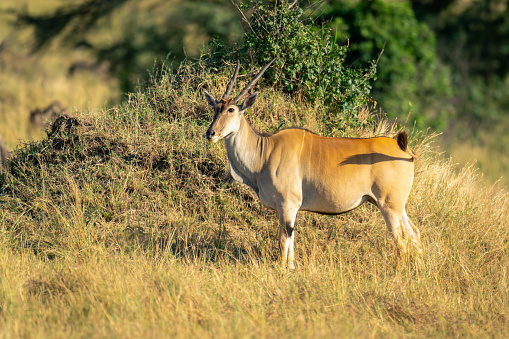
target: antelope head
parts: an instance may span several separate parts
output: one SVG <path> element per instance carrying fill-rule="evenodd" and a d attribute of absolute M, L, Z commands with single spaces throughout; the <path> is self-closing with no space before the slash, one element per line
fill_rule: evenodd
<path fill-rule="evenodd" d="M 206 133 L 207 140 L 211 142 L 216 142 L 221 139 L 237 132 L 240 126 L 241 115 L 245 112 L 246 109 L 253 105 L 258 94 L 257 92 L 250 95 L 240 104 L 239 103 L 262 76 L 264 72 L 268 69 L 275 59 L 266 64 L 260 71 L 235 99 L 229 98 L 236 81 L 240 64 L 238 60 L 233 76 L 228 84 L 225 92 L 219 101 L 214 98 L 211 94 L 204 90 L 205 100 L 214 108 L 215 114 L 212 122 Z"/>

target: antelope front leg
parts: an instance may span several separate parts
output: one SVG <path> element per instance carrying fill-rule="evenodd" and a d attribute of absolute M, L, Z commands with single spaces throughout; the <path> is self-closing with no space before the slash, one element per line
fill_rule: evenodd
<path fill-rule="evenodd" d="M 295 238 L 294 225 L 296 214 L 298 209 L 292 208 L 282 208 L 278 209 L 278 213 L 280 224 L 279 241 L 279 245 L 281 253 L 281 258 L 283 266 L 287 265 L 286 266 L 291 269 L 295 269 L 294 260 L 294 236 Z"/>

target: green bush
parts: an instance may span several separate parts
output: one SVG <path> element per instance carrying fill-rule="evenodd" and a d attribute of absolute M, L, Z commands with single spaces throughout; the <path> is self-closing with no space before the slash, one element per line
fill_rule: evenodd
<path fill-rule="evenodd" d="M 324 27 L 317 29 L 309 18 L 305 18 L 304 10 L 297 5 L 293 6 L 286 1 L 270 1 L 266 2 L 252 1 L 239 7 L 246 24 L 246 33 L 243 40 L 235 45 L 227 47 L 216 41 L 212 44 L 210 61 L 220 64 L 224 61 L 233 62 L 240 60 L 241 64 L 259 68 L 275 57 L 277 58 L 272 67 L 267 71 L 266 76 L 271 86 L 301 98 L 308 102 L 327 106 L 336 112 L 334 121 L 330 121 L 330 128 L 342 130 L 347 127 L 357 127 L 367 123 L 358 118 L 357 110 L 370 101 L 371 81 L 376 78 L 376 63 L 372 61 L 367 62 L 365 68 L 355 68 L 348 66 L 345 62 L 348 50 L 347 46 L 338 44 L 330 29 Z"/>
<path fill-rule="evenodd" d="M 336 31 L 340 41 L 349 41 L 351 50 L 346 62 L 364 63 L 378 56 L 384 48 L 383 55 L 380 59 L 378 76 L 379 80 L 374 84 L 373 97 L 383 108 L 390 117 L 397 117 L 404 120 L 410 110 L 412 111 L 411 120 L 415 120 L 419 127 L 432 127 L 438 130 L 443 130 L 453 115 L 454 109 L 451 104 L 452 90 L 449 68 L 439 62 L 434 32 L 424 23 L 417 21 L 410 1 L 385 1 L 381 0 L 365 1 L 331 0 L 323 11 L 318 23 L 325 24 Z"/>

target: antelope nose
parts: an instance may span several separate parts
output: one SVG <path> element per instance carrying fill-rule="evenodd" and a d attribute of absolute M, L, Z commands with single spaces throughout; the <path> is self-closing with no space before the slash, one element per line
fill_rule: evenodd
<path fill-rule="evenodd" d="M 206 138 L 210 140 L 212 138 L 215 136 L 215 131 L 213 130 L 208 130 L 206 133 Z"/>

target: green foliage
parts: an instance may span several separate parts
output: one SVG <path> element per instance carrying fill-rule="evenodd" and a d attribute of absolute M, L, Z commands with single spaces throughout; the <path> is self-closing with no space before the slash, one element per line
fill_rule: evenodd
<path fill-rule="evenodd" d="M 456 1 L 452 2 L 439 0 L 414 0 L 412 4 L 417 17 L 436 31 L 439 48 L 438 52 L 443 59 L 457 69 L 462 69 L 470 74 L 484 76 L 497 75 L 503 78 L 509 74 L 509 63 L 506 62 L 509 57 L 509 26 L 507 20 L 509 13 L 509 2 L 505 0 L 494 1 L 490 0 L 462 1 Z"/>
<path fill-rule="evenodd" d="M 448 70 L 438 61 L 434 32 L 425 24 L 416 19 L 409 1 L 360 1 L 334 0 L 324 9 L 324 13 L 320 20 L 338 32 L 341 41 L 349 40 L 351 51 L 347 60 L 356 63 L 364 63 L 374 58 L 386 47 L 378 65 L 378 80 L 374 85 L 373 95 L 390 117 L 404 118 L 412 110 L 412 117 L 421 127 L 430 126 L 440 130 L 446 127 L 447 121 L 451 116 L 452 108 L 449 102 L 452 93 Z"/>
<path fill-rule="evenodd" d="M 507 19 L 509 15 L 509 4 L 507 0 L 499 1 L 481 0 L 464 2 L 458 1 L 450 3 L 437 0 L 415 0 L 413 6 L 416 16 L 435 31 L 437 39 L 437 52 L 439 56 L 452 70 L 451 78 L 453 83 L 455 108 L 460 114 L 460 119 L 468 124 L 463 133 L 465 139 L 470 138 L 470 134 L 482 127 L 491 131 L 498 130 L 501 124 L 508 128 L 507 112 L 509 85 L 509 27 Z"/>
<path fill-rule="evenodd" d="M 311 20 L 305 18 L 304 10 L 285 1 L 271 1 L 267 2 L 253 1 L 241 6 L 240 10 L 251 14 L 246 24 L 247 32 L 241 42 L 229 48 L 217 42 L 212 45 L 211 58 L 230 61 L 240 60 L 241 64 L 261 67 L 276 56 L 276 60 L 265 76 L 271 85 L 295 96 L 302 97 L 305 101 L 321 105 L 326 105 L 332 110 L 336 111 L 336 120 L 331 122 L 330 129 L 344 129 L 346 125 L 357 127 L 367 122 L 358 119 L 357 110 L 368 102 L 371 89 L 371 82 L 376 76 L 376 62 L 366 60 L 364 68 L 354 68 L 347 65 L 345 61 L 347 57 L 348 46 L 337 44 L 337 39 L 328 28 L 316 28 Z"/>

